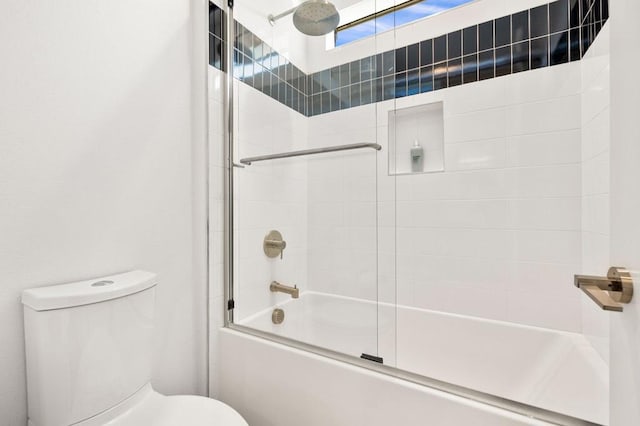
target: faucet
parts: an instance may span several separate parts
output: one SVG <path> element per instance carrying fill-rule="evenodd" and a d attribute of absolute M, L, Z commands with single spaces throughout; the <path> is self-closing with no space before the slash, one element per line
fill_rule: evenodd
<path fill-rule="evenodd" d="M 291 297 L 295 299 L 299 298 L 299 289 L 295 285 L 292 287 L 281 284 L 280 283 L 276 281 L 272 281 L 270 285 L 270 291 L 273 292 L 278 292 L 285 293 L 291 295 Z"/>

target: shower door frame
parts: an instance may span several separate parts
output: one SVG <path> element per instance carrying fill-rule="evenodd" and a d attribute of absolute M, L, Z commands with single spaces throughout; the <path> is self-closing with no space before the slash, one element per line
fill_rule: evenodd
<path fill-rule="evenodd" d="M 554 424 L 571 426 L 598 425 L 591 422 L 527 404 L 438 380 L 394 367 L 366 360 L 319 346 L 234 323 L 234 207 L 234 167 L 243 167 L 236 163 L 234 157 L 234 111 L 235 103 L 233 62 L 234 64 L 235 31 L 234 20 L 234 0 L 227 0 L 225 14 L 226 37 L 224 92 L 224 133 L 225 137 L 224 150 L 225 161 L 224 198 L 224 297 L 224 327 L 228 329 L 296 349 L 359 367 L 382 374 L 491 406 L 524 416 Z"/>

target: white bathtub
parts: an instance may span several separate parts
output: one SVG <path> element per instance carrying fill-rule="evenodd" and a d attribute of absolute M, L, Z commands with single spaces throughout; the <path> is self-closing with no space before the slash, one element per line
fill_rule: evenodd
<path fill-rule="evenodd" d="M 285 321 L 278 326 L 271 322 L 272 307 L 242 321 L 242 325 L 356 356 L 366 353 L 383 357 L 385 364 L 428 377 L 601 424 L 608 424 L 608 366 L 582 335 L 426 310 L 360 300 L 306 291 L 298 300 L 292 299 L 279 305 L 285 312 Z"/>

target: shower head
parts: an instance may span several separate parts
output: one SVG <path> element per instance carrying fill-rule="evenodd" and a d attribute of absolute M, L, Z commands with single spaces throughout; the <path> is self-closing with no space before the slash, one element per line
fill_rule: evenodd
<path fill-rule="evenodd" d="M 293 22 L 295 27 L 304 34 L 312 36 L 319 36 L 327 34 L 335 30 L 339 24 L 340 16 L 335 6 L 327 0 L 308 0 L 296 8 L 293 17 Z"/>
<path fill-rule="evenodd" d="M 336 29 L 340 20 L 340 16 L 335 6 L 327 0 L 307 0 L 298 6 L 283 13 L 277 16 L 269 15 L 268 20 L 273 26 L 277 20 L 293 12 L 293 22 L 295 27 L 303 34 L 313 36 L 321 36 L 330 33 Z"/>

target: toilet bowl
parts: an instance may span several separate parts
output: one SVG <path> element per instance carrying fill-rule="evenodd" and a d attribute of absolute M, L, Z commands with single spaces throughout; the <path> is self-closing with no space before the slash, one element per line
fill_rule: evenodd
<path fill-rule="evenodd" d="M 165 396 L 155 391 L 150 384 L 155 298 L 156 275 L 141 270 L 98 279 L 26 290 L 21 294 L 24 305 L 28 410 L 29 426 L 64 426 L 68 425 L 89 426 L 107 425 L 114 426 L 248 426 L 243 418 L 233 409 L 220 401 L 200 396 Z"/>
<path fill-rule="evenodd" d="M 197 396 L 184 395 L 178 396 L 165 396 L 153 390 L 150 385 L 146 386 L 126 401 L 114 408 L 77 424 L 77 426 L 139 426 L 143 425 L 164 426 L 174 426 L 178 425 L 193 426 L 247 426 L 246 422 L 237 412 L 227 405 L 214 399 Z"/>

